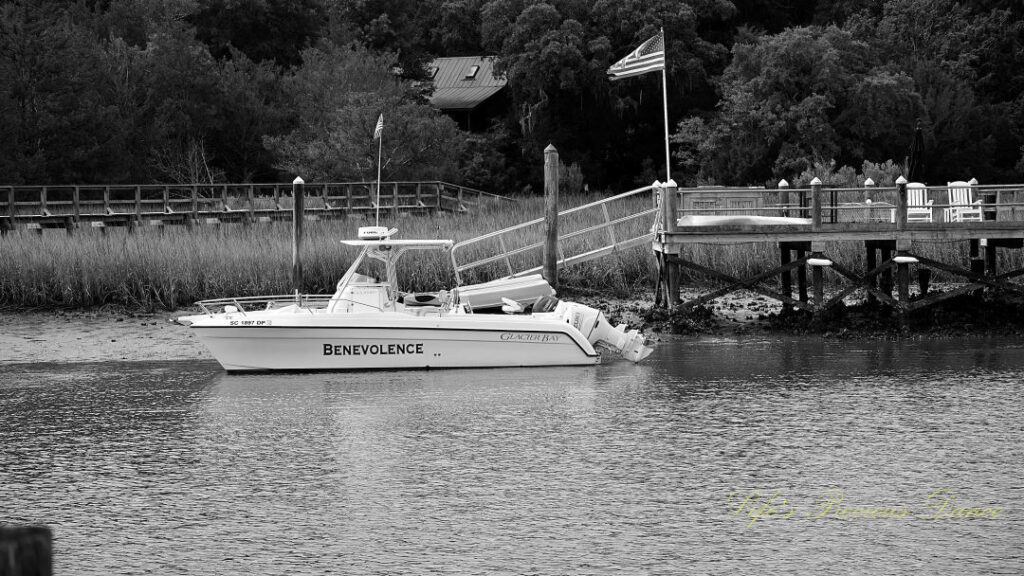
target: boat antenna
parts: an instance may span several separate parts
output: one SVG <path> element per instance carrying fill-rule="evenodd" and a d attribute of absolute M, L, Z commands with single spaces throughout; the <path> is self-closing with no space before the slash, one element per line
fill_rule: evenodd
<path fill-rule="evenodd" d="M 375 225 L 379 226 L 380 191 L 381 181 L 381 160 L 382 148 L 383 118 L 383 114 L 381 113 L 376 124 L 373 138 L 378 140 L 378 163 L 377 180 L 376 203 Z"/>

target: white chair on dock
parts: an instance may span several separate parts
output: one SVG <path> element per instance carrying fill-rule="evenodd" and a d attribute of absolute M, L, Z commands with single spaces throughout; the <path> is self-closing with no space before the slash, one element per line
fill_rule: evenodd
<path fill-rule="evenodd" d="M 933 222 L 932 206 L 933 201 L 927 198 L 928 194 L 927 188 L 924 184 L 917 182 L 912 182 L 907 184 L 907 222 Z"/>
<path fill-rule="evenodd" d="M 967 222 L 972 221 L 981 222 L 983 219 L 981 205 L 981 199 L 973 200 L 972 188 L 970 183 L 961 181 L 948 182 L 949 204 L 950 206 L 944 210 L 944 214 L 946 222 Z"/>

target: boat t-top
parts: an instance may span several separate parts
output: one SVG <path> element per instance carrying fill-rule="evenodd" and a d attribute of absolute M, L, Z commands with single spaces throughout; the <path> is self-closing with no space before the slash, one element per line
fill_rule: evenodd
<path fill-rule="evenodd" d="M 354 370 L 589 365 L 601 362 L 600 348 L 637 363 L 652 353 L 642 334 L 623 325 L 611 326 L 600 311 L 590 307 L 553 298 L 554 290 L 539 276 L 506 279 L 431 293 L 406 293 L 399 290 L 396 266 L 406 253 L 452 249 L 452 240 L 411 240 L 393 238 L 397 230 L 379 226 L 359 228 L 359 239 L 341 243 L 362 249 L 330 295 L 295 295 L 228 298 L 196 302 L 203 313 L 175 318 L 176 322 L 190 327 L 227 372 L 260 371 Z M 373 260 L 383 264 L 384 276 L 381 280 L 360 271 Z M 485 309 L 501 309 L 496 313 L 481 313 Z"/>

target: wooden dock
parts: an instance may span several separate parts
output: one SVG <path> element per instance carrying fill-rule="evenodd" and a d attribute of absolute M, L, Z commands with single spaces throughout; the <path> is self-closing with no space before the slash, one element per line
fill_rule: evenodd
<path fill-rule="evenodd" d="M 70 233 L 85 226 L 94 228 L 178 225 L 267 222 L 291 219 L 293 214 L 292 184 L 272 183 L 265 184 L 115 185 L 35 186 L 0 186 L 0 233 L 20 229 L 62 229 Z M 423 182 L 383 182 L 380 188 L 380 211 L 387 214 L 471 211 L 483 202 L 490 200 L 507 201 L 511 199 L 470 188 L 437 181 Z M 306 219 L 315 219 L 373 215 L 378 209 L 377 182 L 305 183 L 304 210 Z"/>
<path fill-rule="evenodd" d="M 655 302 L 694 308 L 735 290 L 748 289 L 782 302 L 787 307 L 821 314 L 858 290 L 902 313 L 926 307 L 948 298 L 986 288 L 1024 292 L 1024 286 L 1012 280 L 1024 274 L 1024 269 L 1000 271 L 996 268 L 998 249 L 1021 249 L 1024 245 L 1024 186 L 982 186 L 964 183 L 974 199 L 969 206 L 951 203 L 953 186 L 926 188 L 927 207 L 908 205 L 908 185 L 901 177 L 894 188 L 827 189 L 814 181 L 809 189 L 678 189 L 674 185 L 660 187 L 660 212 L 652 246 L 661 272 Z M 739 278 L 684 258 L 685 247 L 698 244 L 741 244 L 746 243 L 777 243 L 780 256 L 779 264 L 747 278 Z M 679 279 L 682 268 L 719 280 L 724 286 L 682 303 L 679 297 Z M 941 262 L 921 255 L 918 250 L 924 243 L 963 242 L 968 245 L 969 262 Z M 863 242 L 866 268 L 860 271 L 827 248 L 835 242 Z M 929 282 L 933 269 L 962 278 L 965 283 L 951 291 L 929 294 Z M 911 299 L 911 282 L 916 275 L 920 294 Z M 826 298 L 826 281 L 838 285 Z M 701 224 L 700 216 L 718 216 L 708 224 Z M 794 218 L 793 222 L 759 216 Z M 963 221 L 969 211 L 973 221 Z M 797 285 L 794 295 L 793 275 Z"/>
<path fill-rule="evenodd" d="M 900 177 L 894 187 L 826 188 L 815 179 L 807 189 L 789 189 L 785 182 L 777 189 L 708 187 L 684 188 L 659 183 L 558 212 L 556 217 L 544 217 L 455 244 L 451 256 L 458 277 L 472 272 L 476 281 L 540 273 L 557 287 L 557 267 L 604 257 L 640 245 L 651 246 L 659 268 L 654 304 L 695 308 L 736 290 L 749 290 L 782 302 L 785 309 L 798 309 L 820 315 L 859 290 L 868 298 L 894 307 L 901 315 L 955 296 L 984 289 L 1024 292 L 1024 285 L 1014 282 L 1024 269 L 997 271 L 997 251 L 1024 248 L 1024 186 L 980 186 L 973 182 L 958 182 L 943 186 L 910 185 L 926 204 L 919 206 L 909 204 L 908 183 Z M 747 278 L 737 278 L 711 265 L 703 265 L 683 257 L 693 245 L 766 243 L 778 245 L 779 262 Z M 969 251 L 969 262 L 942 262 L 921 254 L 924 243 L 964 243 Z M 709 278 L 722 285 L 683 303 L 680 299 L 680 279 L 683 268 Z M 829 251 L 838 242 L 863 243 L 865 270 L 858 270 L 861 262 L 843 262 L 844 254 Z M 964 280 L 956 289 L 929 293 L 931 274 L 936 270 Z M 557 212 L 557 191 L 546 185 L 546 194 Z M 920 290 L 911 298 L 911 281 L 916 277 Z M 971 199 L 964 205 L 957 193 L 968 193 Z"/>

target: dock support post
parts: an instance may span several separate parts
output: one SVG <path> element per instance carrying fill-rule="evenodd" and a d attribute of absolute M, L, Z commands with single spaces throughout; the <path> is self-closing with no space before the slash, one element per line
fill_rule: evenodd
<path fill-rule="evenodd" d="M 879 287 L 882 292 L 888 295 L 891 295 L 893 288 L 893 276 L 891 266 L 883 271 L 880 275 Z M 881 254 L 881 258 L 883 262 L 891 259 L 892 255 L 892 249 L 888 247 L 881 247 L 880 250 Z"/>
<path fill-rule="evenodd" d="M 897 266 L 897 284 L 898 298 L 900 302 L 906 304 L 909 300 L 909 291 L 910 277 L 909 264 L 903 263 L 899 263 Z"/>
<path fill-rule="evenodd" d="M 14 186 L 7 187 L 7 218 L 6 225 L 0 222 L 0 234 L 5 235 L 10 231 L 13 231 L 15 226 L 16 207 L 15 200 L 15 191 Z"/>
<path fill-rule="evenodd" d="M 901 305 L 901 314 L 903 311 L 902 305 L 906 305 L 909 301 L 910 296 L 909 289 L 911 277 L 909 265 L 905 258 L 899 258 L 897 265 L 897 274 L 896 274 L 898 298 Z M 896 256 L 906 257 L 908 252 L 912 248 L 911 240 L 901 239 L 896 240 Z"/>
<path fill-rule="evenodd" d="M 779 197 L 778 201 L 782 208 L 782 212 L 781 216 L 787 217 L 790 216 L 789 201 L 790 203 L 789 184 L 784 178 L 778 183 Z"/>
<path fill-rule="evenodd" d="M 823 252 L 825 248 L 824 242 L 818 241 L 812 241 L 810 244 L 810 256 L 811 260 L 809 262 L 812 274 L 812 285 L 814 294 L 813 307 L 813 312 L 816 319 L 820 320 L 825 310 L 824 275 L 824 266 L 831 266 L 829 259 L 824 256 Z"/>
<path fill-rule="evenodd" d="M 808 293 L 807 270 L 806 264 L 802 264 L 797 269 L 797 277 L 798 299 L 802 302 L 808 302 Z M 796 249 L 796 259 L 803 259 L 807 255 L 807 250 L 801 247 Z"/>
<path fill-rule="evenodd" d="M 782 296 L 791 297 L 792 293 L 792 276 L 791 271 L 787 270 L 781 273 L 781 286 Z M 788 246 L 781 242 L 779 243 L 780 253 L 780 265 L 785 266 L 791 262 L 791 252 Z"/>
<path fill-rule="evenodd" d="M 918 268 L 918 281 L 920 293 L 922 297 L 928 294 L 930 282 L 931 270 L 926 268 Z"/>
<path fill-rule="evenodd" d="M 0 557 L 3 563 L 0 567 L 0 574 L 17 574 L 41 576 L 51 576 L 53 572 L 52 567 L 52 531 L 46 526 L 30 526 L 6 527 L 0 526 Z"/>
<path fill-rule="evenodd" d="M 779 242 L 781 266 L 791 263 L 795 259 L 803 259 L 809 250 L 813 253 L 812 242 L 798 241 Z M 808 302 L 807 264 L 802 264 L 796 267 L 798 298 L 800 302 Z M 780 274 L 782 294 L 788 297 L 792 297 L 793 279 L 792 270 L 786 270 Z M 789 306 L 784 306 L 783 310 L 788 310 Z"/>
<path fill-rule="evenodd" d="M 819 178 L 815 177 L 811 182 L 811 208 L 812 230 L 817 231 L 821 230 L 822 220 L 822 200 L 821 196 L 822 192 L 822 184 Z"/>
<path fill-rule="evenodd" d="M 982 256 L 980 246 L 980 240 L 976 239 L 971 239 L 969 242 L 969 249 L 970 269 L 973 274 L 980 276 L 985 274 L 985 260 Z M 979 288 L 979 289 L 970 293 L 974 296 L 981 296 L 983 289 Z"/>
<path fill-rule="evenodd" d="M 81 218 L 81 203 L 80 186 L 74 186 L 73 191 L 73 199 L 72 197 L 73 206 L 72 225 L 68 225 L 69 234 L 70 236 L 72 228 L 77 228 L 80 226 Z"/>
<path fill-rule="evenodd" d="M 824 280 L 823 271 L 821 266 L 812 266 L 812 279 L 814 291 L 814 312 L 817 317 L 823 312 L 824 296 Z M 820 253 L 813 253 L 814 256 L 821 257 Z"/>
<path fill-rule="evenodd" d="M 293 262 L 291 278 L 292 288 L 296 295 L 301 293 L 303 281 L 302 275 L 301 254 L 301 247 L 303 234 L 304 212 L 304 180 L 300 177 L 296 177 L 293 183 L 293 235 L 292 258 Z"/>
<path fill-rule="evenodd" d="M 903 176 L 899 176 L 895 182 L 897 186 L 896 209 L 896 229 L 899 233 L 905 230 L 907 221 L 907 181 Z"/>
<path fill-rule="evenodd" d="M 865 241 L 866 255 L 866 271 L 869 272 L 877 267 L 877 256 L 876 247 L 869 241 Z M 876 288 L 877 284 L 876 278 L 873 276 L 868 279 L 868 286 L 871 288 Z M 873 293 L 868 292 L 867 300 L 872 303 L 877 300 Z"/>
<path fill-rule="evenodd" d="M 662 218 L 664 231 L 668 233 L 675 233 L 678 229 L 678 211 L 679 201 L 677 184 L 671 178 L 661 187 L 663 213 Z M 667 285 L 666 302 L 668 306 L 674 306 L 680 303 L 680 264 L 672 258 L 665 259 Z M 678 252 L 673 255 L 678 256 Z"/>
<path fill-rule="evenodd" d="M 557 149 L 550 143 L 544 150 L 545 229 L 546 233 L 543 254 L 543 276 L 550 285 L 557 289 L 558 282 L 557 275 L 558 231 L 558 208 L 559 158 Z"/>
<path fill-rule="evenodd" d="M 994 276 L 997 274 L 996 265 L 997 258 L 996 251 L 996 245 L 985 239 L 983 239 L 978 243 L 985 248 L 985 273 L 990 276 Z"/>

